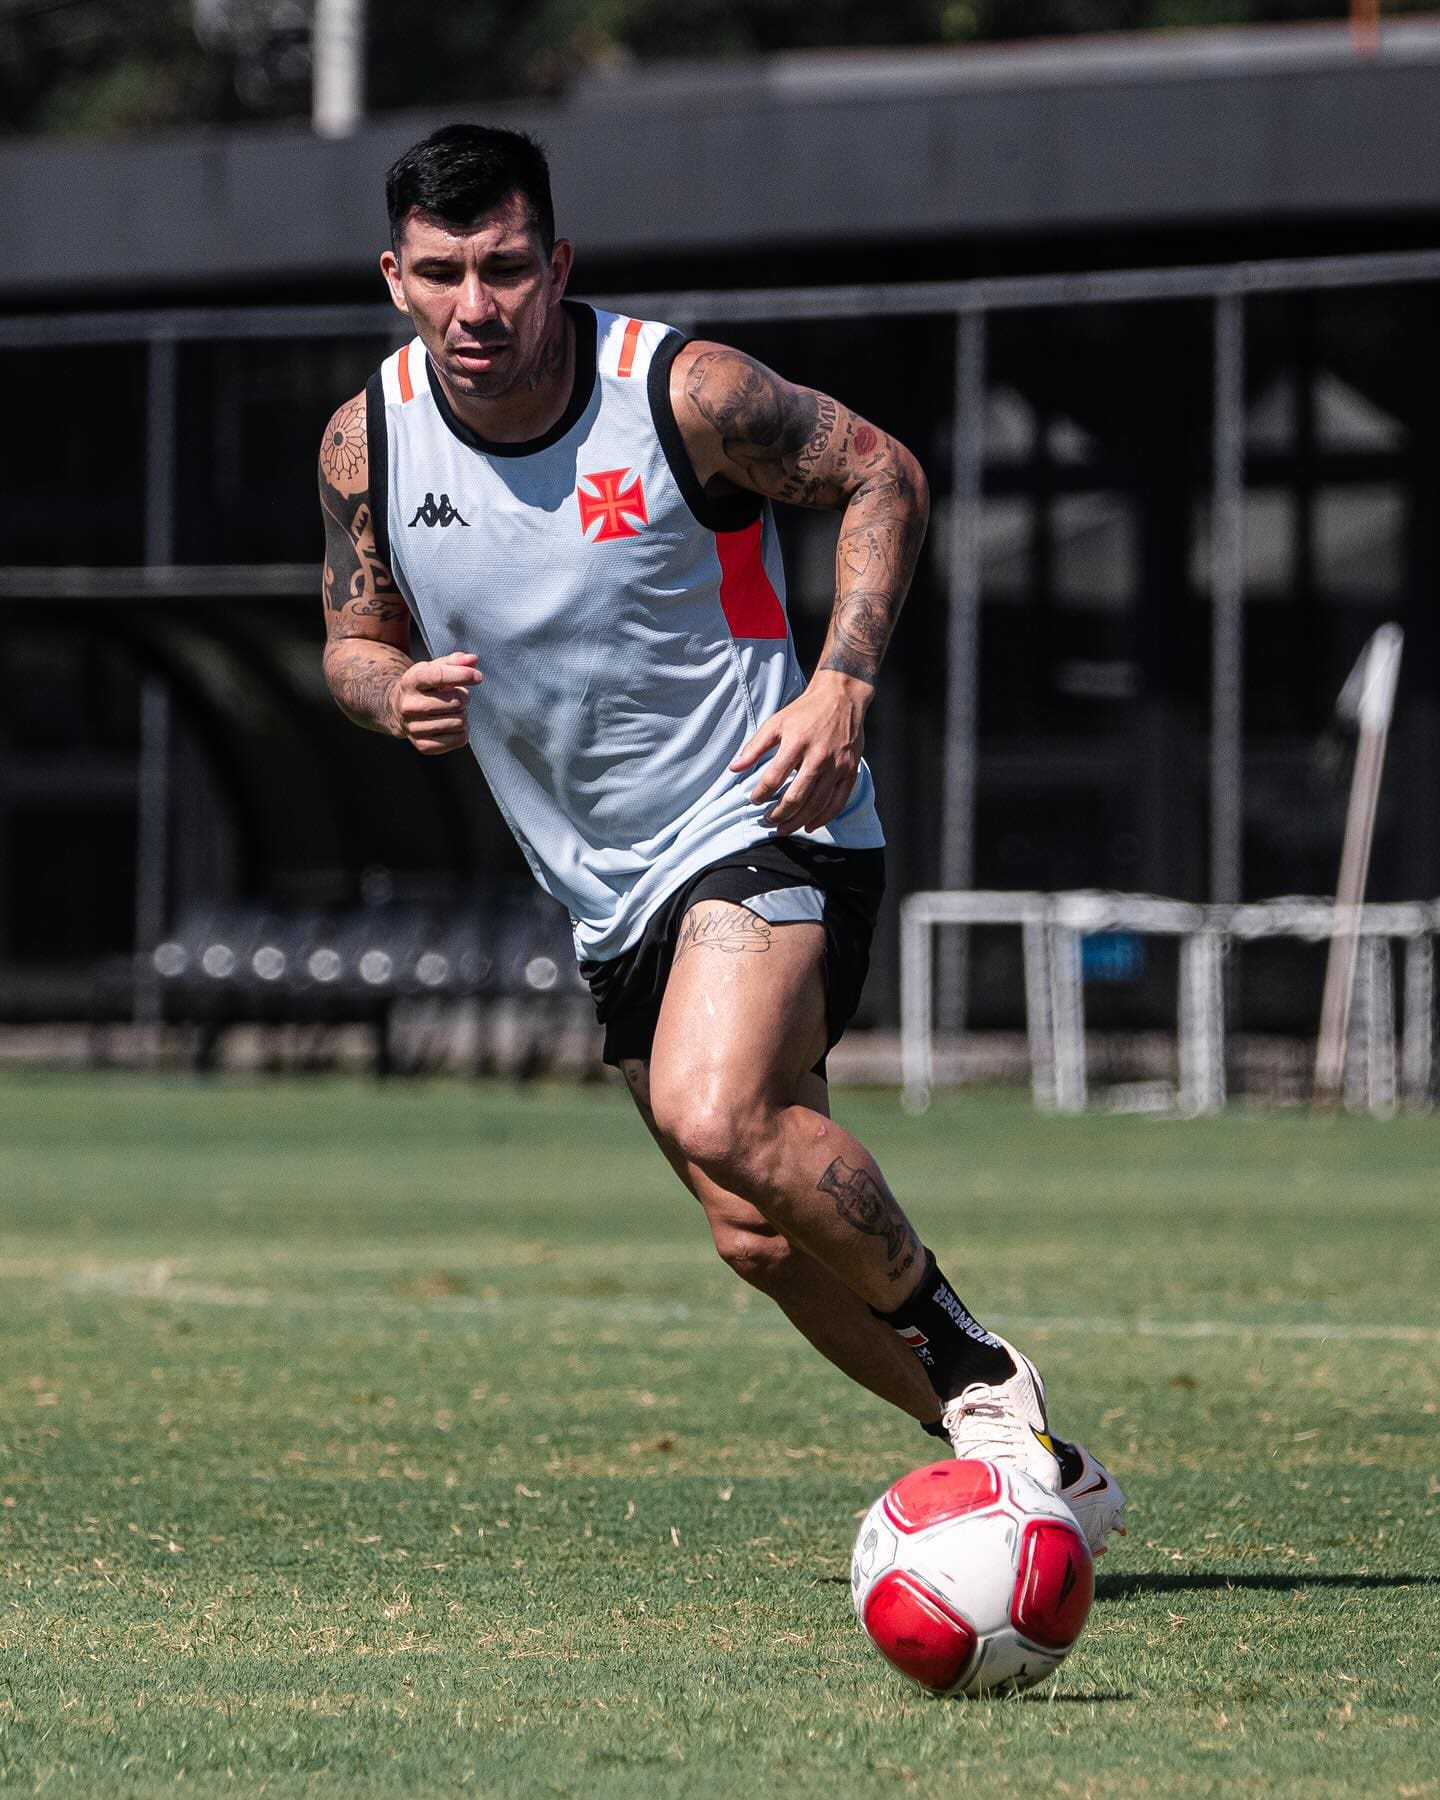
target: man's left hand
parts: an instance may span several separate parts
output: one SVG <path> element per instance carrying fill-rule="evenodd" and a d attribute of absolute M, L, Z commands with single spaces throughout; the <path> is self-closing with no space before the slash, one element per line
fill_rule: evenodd
<path fill-rule="evenodd" d="M 840 813 L 850 798 L 863 750 L 863 718 L 875 690 L 867 682 L 832 671 L 818 671 L 803 694 L 773 715 L 753 734 L 729 767 L 743 773 L 773 749 L 774 753 L 749 796 L 758 805 L 775 800 L 765 819 L 779 835 L 823 827 Z M 789 779 L 788 789 L 775 799 Z"/>

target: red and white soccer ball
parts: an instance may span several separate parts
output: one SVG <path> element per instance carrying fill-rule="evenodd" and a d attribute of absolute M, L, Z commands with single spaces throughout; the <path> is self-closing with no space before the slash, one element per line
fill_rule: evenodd
<path fill-rule="evenodd" d="M 858 1532 L 852 1563 L 852 1599 L 862 1628 L 885 1657 L 903 1674 L 937 1695 L 1017 1691 L 1039 1682 L 1065 1659 L 1085 1625 L 1094 1594 L 1093 1561 L 1083 1533 L 1063 1499 L 1017 1468 L 980 1460 L 949 1460 L 918 1468 L 894 1483 L 871 1507 Z"/>

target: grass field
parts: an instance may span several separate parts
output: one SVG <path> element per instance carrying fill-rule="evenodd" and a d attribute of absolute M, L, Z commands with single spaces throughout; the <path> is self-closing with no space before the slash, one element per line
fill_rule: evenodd
<path fill-rule="evenodd" d="M 1440 1448 L 1440 1120 L 1041 1120 L 1012 1098 L 956 1099 L 917 1122 L 885 1096 L 839 1096 L 976 1311 L 1019 1335 L 1047 1372 L 1057 1425 L 1105 1454 L 1132 1492 L 1131 1535 L 1105 1561 L 1088 1633 L 1054 1682 L 1012 1701 L 935 1703 L 893 1676 L 853 1627 L 845 1575 L 856 1513 L 904 1467 L 932 1459 L 928 1439 L 835 1376 L 713 1258 L 698 1216 L 615 1091 L 309 1081 L 216 1083 L 12 1074 L 0 1080 L 0 1782 L 24 1791 L 573 1795 L 1440 1795 Z"/>

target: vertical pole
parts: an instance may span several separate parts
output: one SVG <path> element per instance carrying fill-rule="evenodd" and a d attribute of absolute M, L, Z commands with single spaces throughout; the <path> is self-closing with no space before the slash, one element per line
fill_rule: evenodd
<path fill-rule="evenodd" d="M 365 0 L 316 0 L 312 40 L 312 125 L 317 134 L 338 139 L 354 133 L 364 113 Z"/>
<path fill-rule="evenodd" d="M 137 791 L 137 854 L 136 858 L 134 1023 L 148 1028 L 159 1023 L 161 1012 L 159 984 L 151 958 L 164 933 L 167 866 L 168 780 L 170 717 L 168 686 L 163 675 L 147 675 L 141 693 L 141 720 Z"/>
<path fill-rule="evenodd" d="M 1177 1099 L 1180 1111 L 1187 1116 L 1223 1112 L 1225 1102 L 1223 941 L 1220 931 L 1210 924 L 1183 936 L 1180 941 L 1178 1044 L 1179 1082 Z"/>
<path fill-rule="evenodd" d="M 923 896 L 913 895 L 902 902 L 900 910 L 901 953 L 901 1006 L 902 1106 L 907 1113 L 920 1114 L 929 1109 L 933 1079 L 933 980 L 932 953 L 934 925 Z"/>
<path fill-rule="evenodd" d="M 144 559 L 147 566 L 169 565 L 174 559 L 176 440 L 177 346 L 173 337 L 153 337 L 148 343 Z"/>
<path fill-rule="evenodd" d="M 980 644 L 980 513 L 982 489 L 986 316 L 981 310 L 964 310 L 956 321 L 956 368 L 952 441 L 952 494 L 949 538 L 950 592 L 941 825 L 941 887 L 951 892 L 973 886 L 978 748 L 978 664 Z M 968 995 L 968 932 L 952 927 L 941 941 L 938 1024 L 948 1032 L 964 1030 Z"/>
<path fill-rule="evenodd" d="M 1083 985 L 1081 966 L 1081 932 L 1075 927 L 1054 922 L 1051 927 L 1052 1014 L 1055 1040 L 1055 1110 L 1063 1114 L 1083 1114 L 1087 1104 L 1087 1069 L 1086 1064 Z"/>
<path fill-rule="evenodd" d="M 1431 1104 L 1434 1030 L 1435 978 L 1433 938 L 1428 923 L 1423 931 L 1407 939 L 1404 966 L 1403 1085 L 1406 1106 L 1413 1111 L 1428 1111 Z"/>
<path fill-rule="evenodd" d="M 1339 710 L 1359 723 L 1359 737 L 1350 794 L 1325 979 L 1313 1091 L 1313 1103 L 1320 1108 L 1332 1107 L 1341 1094 L 1349 1032 L 1349 1017 L 1357 965 L 1357 951 L 1382 777 L 1403 644 L 1403 631 L 1389 623 L 1376 631 L 1340 696 Z"/>
<path fill-rule="evenodd" d="M 137 815 L 133 1021 L 139 1027 L 157 1026 L 161 1017 L 160 988 L 151 960 L 164 928 L 167 877 L 170 708 L 168 684 L 161 675 L 147 675 L 141 692 L 140 741 L 137 769 Z M 173 338 L 151 338 L 148 353 L 144 556 L 147 566 L 166 566 L 174 561 L 176 445 L 177 349 Z"/>
<path fill-rule="evenodd" d="M 1051 963 L 1051 942 L 1048 912 L 1042 909 L 1022 921 L 1022 943 L 1027 1026 L 1033 1102 L 1039 1111 L 1055 1111 L 1057 1104 L 1057 1067 L 1054 1004 L 1054 980 Z"/>
<path fill-rule="evenodd" d="M 1242 884 L 1243 756 L 1243 625 L 1244 487 L 1243 436 L 1245 347 L 1242 294 L 1234 292 L 1216 296 L 1214 322 L 1213 488 L 1211 516 L 1212 688 L 1210 782 L 1210 901 L 1228 906 L 1239 902 Z"/>
<path fill-rule="evenodd" d="M 1393 1117 L 1397 1109 L 1397 1083 L 1392 951 L 1389 938 L 1377 934 L 1368 940 L 1370 967 L 1370 1002 L 1367 1023 L 1366 1059 L 1366 1099 L 1371 1114 L 1383 1118 Z"/>

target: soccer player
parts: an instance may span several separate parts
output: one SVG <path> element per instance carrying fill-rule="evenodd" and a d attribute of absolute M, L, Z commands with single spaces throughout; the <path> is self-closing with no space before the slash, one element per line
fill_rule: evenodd
<path fill-rule="evenodd" d="M 573 248 L 556 234 L 544 152 L 519 133 L 454 124 L 405 151 L 385 177 L 392 245 L 380 260 L 391 297 L 416 333 L 332 418 L 320 449 L 327 685 L 350 719 L 436 756 L 470 745 L 538 883 L 567 907 L 606 1041 L 659 1148 L 703 1208 L 721 1258 L 778 1304 L 822 1355 L 964 1454 L 1011 1459 L 1068 1498 L 1097 1550 L 1121 1523 L 1124 1496 L 1098 1462 L 1048 1432 L 1043 1385 L 1029 1360 L 975 1320 L 953 1291 L 863 1145 L 829 1116 L 824 1060 L 857 1006 L 883 883 L 883 837 L 862 752 L 864 719 L 927 524 L 926 481 L 911 452 L 833 398 L 790 383 L 736 350 L 565 299 Z M 804 680 L 789 635 L 771 501 L 840 511 L 833 613 L 817 669 Z"/>

